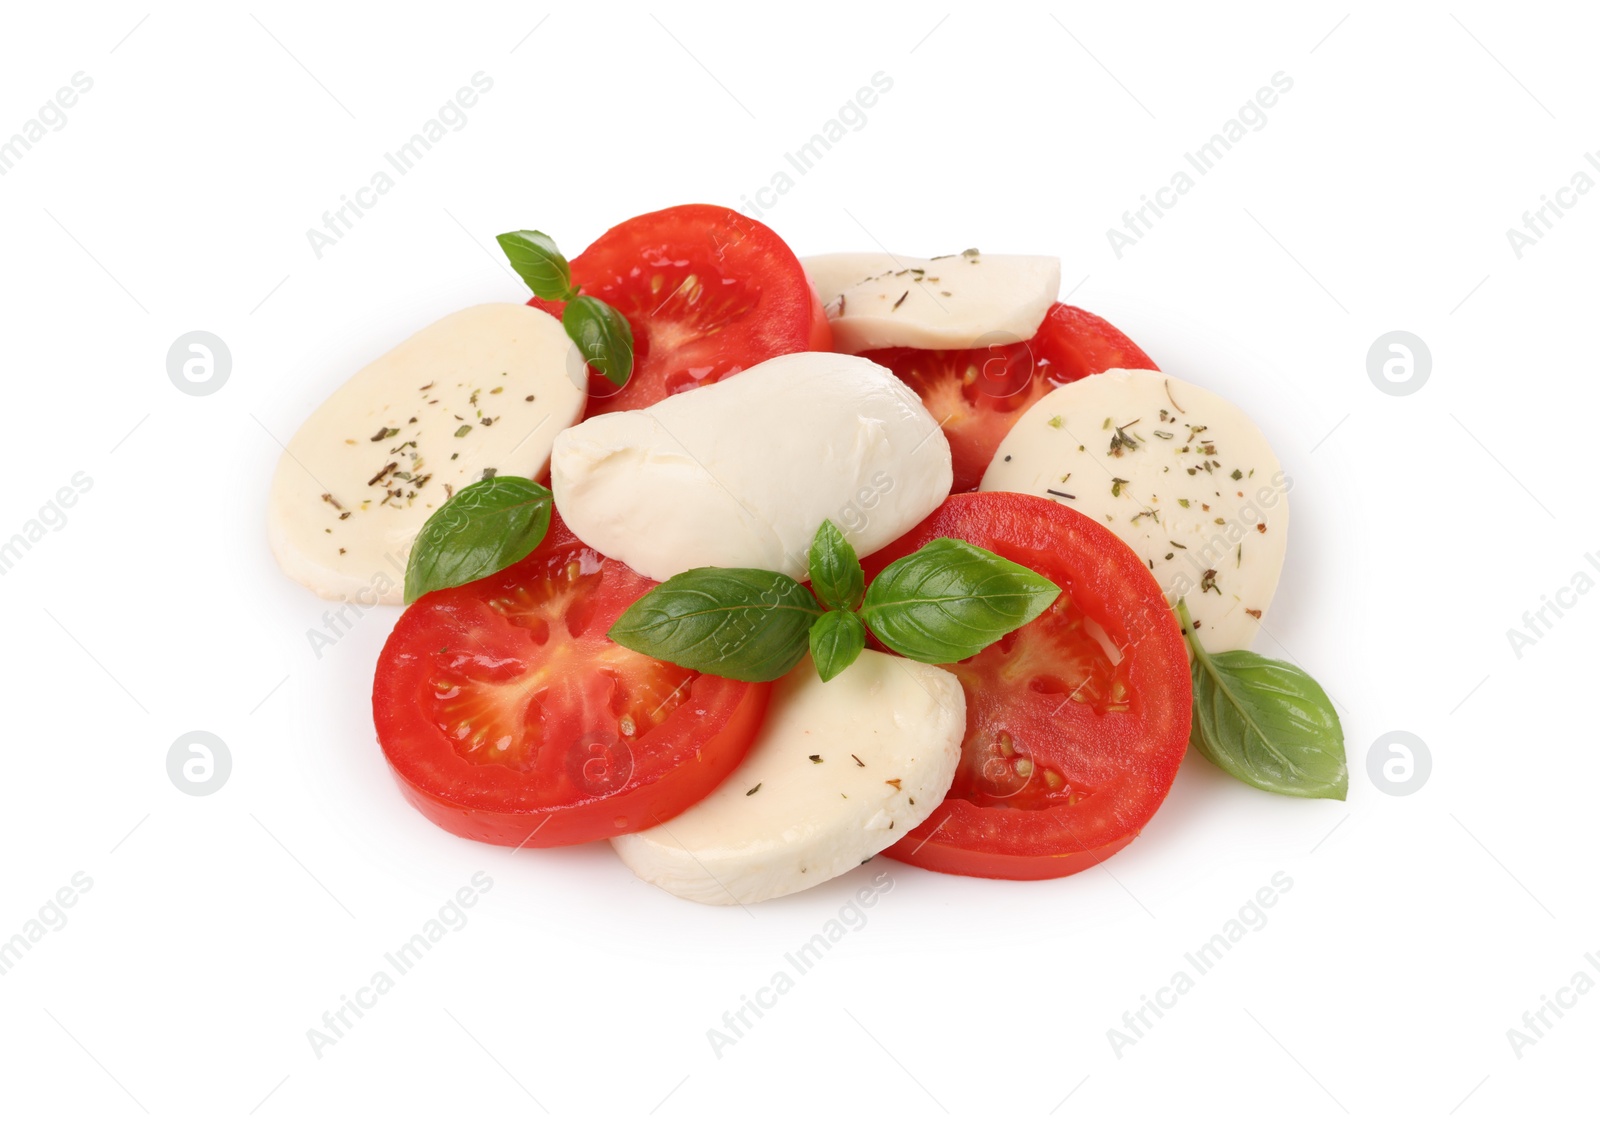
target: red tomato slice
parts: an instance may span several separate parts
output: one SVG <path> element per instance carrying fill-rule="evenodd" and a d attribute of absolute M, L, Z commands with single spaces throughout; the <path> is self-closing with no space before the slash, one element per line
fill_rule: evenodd
<path fill-rule="evenodd" d="M 891 369 L 920 395 L 928 411 L 941 422 L 952 449 L 954 469 L 953 493 L 975 490 L 1000 443 L 1020 414 L 1056 387 L 1114 368 L 1157 369 L 1155 363 L 1130 339 L 1104 319 L 1080 309 L 1055 302 L 1033 339 L 1015 344 L 997 344 L 970 350 L 926 350 L 903 348 L 868 351 L 864 356 Z"/>
<path fill-rule="evenodd" d="M 634 336 L 635 368 L 629 383 L 621 389 L 590 371 L 588 415 L 645 407 L 675 393 L 712 383 L 773 356 L 802 351 L 828 351 L 832 342 L 831 328 L 796 256 L 772 230 L 735 210 L 693 203 L 632 218 L 606 232 L 571 262 L 574 285 L 618 309 L 628 320 Z M 529 303 L 560 317 L 565 304 L 534 298 Z"/>
<path fill-rule="evenodd" d="M 605 637 L 621 612 L 655 583 L 582 544 L 556 517 L 540 547 L 524 561 L 473 584 L 425 595 L 404 612 L 380 654 L 372 703 L 379 742 L 409 801 L 436 824 L 462 837 L 506 845 L 557 846 L 611 837 L 668 820 L 710 793 L 742 760 L 764 716 L 770 687 L 697 674 L 623 648 Z"/>
<path fill-rule="evenodd" d="M 1179 627 L 1150 571 L 1120 539 L 1086 516 L 1046 499 L 1011 493 L 987 492 L 952 496 L 916 529 L 863 562 L 869 580 L 890 563 L 938 537 L 961 538 L 1035 570 L 1062 587 L 1062 595 L 1043 615 L 970 659 L 946 667 L 960 679 L 966 694 L 967 724 L 957 776 L 942 806 L 885 854 L 908 864 L 947 873 L 1011 879 L 1051 878 L 1074 873 L 1102 861 L 1133 840 L 1167 795 L 1189 739 L 1191 696 L 1188 657 Z"/>

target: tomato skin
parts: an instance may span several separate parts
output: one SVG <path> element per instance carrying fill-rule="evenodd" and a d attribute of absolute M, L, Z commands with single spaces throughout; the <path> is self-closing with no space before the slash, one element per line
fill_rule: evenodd
<path fill-rule="evenodd" d="M 815 288 L 811 286 L 812 317 L 807 347 L 805 351 L 818 352 L 833 352 L 834 334 L 823 304 Z"/>
<path fill-rule="evenodd" d="M 1112 533 L 1084 515 L 1043 498 L 993 492 L 954 495 L 918 527 L 863 562 L 869 581 L 888 564 L 937 537 L 961 538 L 1032 568 L 1061 586 L 1064 593 L 1044 615 L 968 661 L 944 667 L 961 678 L 968 702 L 968 725 L 961 766 L 948 797 L 932 815 L 885 854 L 914 866 L 953 874 L 1022 880 L 1067 876 L 1102 861 L 1131 842 L 1165 799 L 1187 746 L 1191 704 L 1188 655 L 1176 620 L 1149 569 Z M 1072 625 L 1086 618 L 1098 626 L 1123 655 L 1113 663 L 1100 643 Z M 989 769 L 1023 760 L 1028 770 L 1006 777 Z M 1070 670 L 1071 685 L 1055 684 Z M 1120 701 L 1113 692 L 1119 684 L 1127 691 Z"/>
<path fill-rule="evenodd" d="M 618 309 L 628 320 L 634 336 L 635 368 L 627 385 L 620 389 L 590 370 L 587 416 L 646 407 L 672 394 L 715 382 L 771 357 L 799 351 L 829 351 L 832 330 L 797 257 L 772 229 L 730 208 L 691 203 L 635 217 L 609 229 L 570 263 L 574 285 Z M 534 298 L 527 303 L 561 318 L 565 303 Z"/>
<path fill-rule="evenodd" d="M 542 545 L 524 561 L 469 585 L 427 594 L 405 610 L 379 657 L 373 692 L 374 721 L 383 751 L 408 801 L 434 823 L 461 837 L 510 846 L 560 846 L 606 838 L 669 820 L 709 794 L 743 759 L 764 717 L 771 686 L 698 675 L 621 648 L 603 637 L 619 614 L 655 583 L 583 546 L 556 515 Z M 639 716 L 637 737 L 624 737 L 618 726 L 618 701 L 625 716 Z M 676 701 L 659 722 L 649 722 L 651 703 L 659 710 Z M 487 739 L 504 734 L 504 746 Z"/>
<path fill-rule="evenodd" d="M 564 814 L 527 810 L 487 810 L 469 805 L 411 781 L 392 760 L 389 765 L 408 803 L 441 828 L 463 838 L 504 846 L 553 847 L 594 841 L 666 822 L 707 796 L 740 763 L 759 730 L 771 690 L 770 683 L 752 684 L 729 713 L 703 708 L 697 714 L 721 725 L 699 748 L 695 757 L 705 765 L 702 788 L 679 791 L 669 798 L 647 788 L 639 788 L 595 811 L 574 810 Z"/>
<path fill-rule="evenodd" d="M 941 422 L 952 449 L 954 477 L 953 493 L 976 490 L 997 448 L 1021 414 L 1054 388 L 1112 368 L 1157 369 L 1156 364 L 1126 335 L 1099 316 L 1058 302 L 1052 305 L 1035 336 L 1024 342 L 964 350 L 883 349 L 866 352 L 864 356 L 891 369 L 921 396 L 927 409 Z"/>
<path fill-rule="evenodd" d="M 1062 855 L 1030 856 L 989 850 L 983 845 L 967 845 L 945 840 L 938 836 L 917 840 L 913 834 L 883 852 L 884 856 L 923 869 L 952 875 L 1005 880 L 1047 880 L 1073 875 L 1100 863 L 1134 841 L 1136 834 L 1128 835 L 1094 849 L 1087 848 Z M 942 806 L 930 822 L 944 818 Z M 961 827 L 952 827 L 952 839 Z"/>

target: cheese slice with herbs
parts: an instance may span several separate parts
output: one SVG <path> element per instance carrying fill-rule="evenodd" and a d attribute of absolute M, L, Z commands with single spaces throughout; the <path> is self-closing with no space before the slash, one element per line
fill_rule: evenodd
<path fill-rule="evenodd" d="M 834 332 L 836 352 L 858 353 L 880 348 L 967 349 L 991 343 L 1013 343 L 1031 338 L 1037 332 L 1060 290 L 1060 260 L 1049 256 L 996 255 L 970 251 L 926 259 L 875 253 L 822 255 L 802 260 L 828 315 Z"/>
<path fill-rule="evenodd" d="M 1249 648 L 1276 588 L 1285 555 L 1291 482 L 1261 431 L 1238 407 L 1212 392 L 1158 372 L 1116 369 L 1071 383 L 1050 392 L 1016 421 L 986 472 L 980 488 L 1050 497 L 1091 517 L 1119 535 L 1151 569 L 1171 603 L 1185 599 L 1202 644 L 1211 652 Z"/>
<path fill-rule="evenodd" d="M 836 304 L 840 294 L 868 278 L 888 273 L 900 268 L 900 261 L 888 253 L 862 253 L 846 252 L 812 256 L 801 259 L 802 265 L 815 290 L 825 306 Z"/>
<path fill-rule="evenodd" d="M 869 649 L 830 682 L 822 683 L 809 656 L 775 683 L 762 729 L 741 764 L 709 796 L 676 817 L 651 829 L 611 839 L 617 854 L 638 876 L 680 897 L 708 904 L 748 904 L 803 890 L 851 870 L 900 839 L 935 812 L 954 780 L 965 726 L 966 704 L 960 681 L 949 671 Z"/>
<path fill-rule="evenodd" d="M 583 360 L 555 317 L 526 305 L 503 303 L 475 306 L 453 313 L 425 328 L 355 374 L 320 406 L 288 442 L 271 485 L 268 520 L 270 546 L 285 573 L 323 598 L 355 600 L 368 604 L 402 602 L 405 566 L 410 546 L 426 519 L 457 490 L 494 472 L 536 477 L 544 473 L 556 434 L 576 421 L 586 402 Z"/>

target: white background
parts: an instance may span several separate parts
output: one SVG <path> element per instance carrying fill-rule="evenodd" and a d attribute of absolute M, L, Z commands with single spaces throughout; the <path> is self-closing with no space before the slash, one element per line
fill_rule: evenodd
<path fill-rule="evenodd" d="M 1595 262 L 1600 193 L 1585 197 L 1519 260 L 1504 234 L 1600 150 L 1591 15 L 1578 5 L 1190 5 L 926 6 L 607 6 L 286 4 L 11 7 L 0 40 L 0 136 L 9 136 L 79 70 L 95 85 L 0 181 L 5 462 L 0 540 L 18 532 L 80 470 L 94 485 L 0 582 L 6 657 L 0 939 L 21 928 L 79 870 L 94 886 L 0 981 L 0 1113 L 8 1123 L 443 1121 L 659 1122 L 1188 1119 L 1504 1123 L 1586 1105 L 1600 1022 L 1600 991 L 1585 996 L 1519 1059 L 1506 1036 L 1600 949 L 1594 882 L 1596 740 L 1578 705 L 1594 699 L 1600 595 L 1588 594 L 1518 657 L 1505 633 L 1600 553 L 1594 510 Z M 741 912 L 683 904 L 632 878 L 605 846 L 516 854 L 446 836 L 401 802 L 372 736 L 366 694 L 393 609 L 372 613 L 318 659 L 306 638 L 327 607 L 277 574 L 262 533 L 266 484 L 284 438 L 358 365 L 446 311 L 523 292 L 491 254 L 495 232 L 538 225 L 572 253 L 625 216 L 699 199 L 739 206 L 879 70 L 893 91 L 764 217 L 801 253 L 864 248 L 929 255 L 963 247 L 1060 255 L 1071 300 L 1113 319 L 1172 373 L 1234 396 L 1262 423 L 1296 481 L 1289 561 L 1265 645 L 1315 672 L 1341 705 L 1353 774 L 1347 804 L 1252 792 L 1192 756 L 1146 834 L 1107 866 L 1053 883 L 953 879 L 881 861 L 808 893 Z M 319 260 L 305 236 L 478 70 L 495 82 L 468 118 Z M 480 869 L 494 888 L 453 932 L 319 1060 L 305 1036 Z M 1295 83 L 1270 116 L 1120 259 L 1105 237 L 1279 70 Z M 878 872 L 895 884 L 854 931 L 718 1059 L 706 1036 Z M 1293 890 L 1133 1047 L 1117 1056 L 1106 1036 L 1280 870 Z M 234 370 L 216 395 L 182 395 L 166 377 L 168 345 L 194 328 L 226 340 Z M 234 770 L 219 793 L 195 799 L 167 779 L 168 745 L 195 728 L 226 740 Z M 1432 752 L 1432 776 L 1409 798 L 1387 796 L 1368 777 L 1368 748 L 1391 729 L 1415 733 Z M 1385 395 L 1367 376 L 1368 346 L 1398 328 L 1429 343 L 1433 374 L 1416 395 Z"/>

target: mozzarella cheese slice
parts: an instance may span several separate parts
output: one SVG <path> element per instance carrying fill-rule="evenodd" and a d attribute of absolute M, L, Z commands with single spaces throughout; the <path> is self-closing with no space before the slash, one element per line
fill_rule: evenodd
<path fill-rule="evenodd" d="M 965 699 L 958 679 L 946 670 L 868 650 L 829 683 L 820 682 L 809 657 L 775 684 L 764 727 L 741 765 L 706 798 L 682 814 L 650 830 L 611 839 L 619 856 L 638 876 L 680 897 L 706 904 L 747 904 L 807 889 L 846 872 L 896 842 L 935 811 L 954 780 L 965 723 Z"/>
<path fill-rule="evenodd" d="M 1116 369 L 1054 389 L 1019 418 L 1001 444 L 979 488 L 1047 496 L 1076 509 L 1114 531 L 1146 561 L 1172 604 L 1184 598 L 1203 645 L 1212 652 L 1248 648 L 1274 593 L 1284 559 L 1288 525 L 1288 493 L 1293 486 L 1263 434 L 1239 408 L 1214 393 L 1157 372 Z"/>
<path fill-rule="evenodd" d="M 578 419 L 586 400 L 583 360 L 557 320 L 546 313 L 521 304 L 486 304 L 458 311 L 421 330 L 355 374 L 315 411 L 286 445 L 271 486 L 268 516 L 269 541 L 284 573 L 324 598 L 401 603 L 407 552 L 425 520 L 457 490 L 492 471 L 535 477 L 543 473 L 555 435 Z"/>
<path fill-rule="evenodd" d="M 1060 290 L 1060 260 L 1054 257 L 986 254 L 970 251 L 928 259 L 875 254 L 833 254 L 802 260 L 828 314 L 839 352 L 858 353 L 878 348 L 967 349 L 993 343 L 1013 343 L 1033 337 Z"/>
<path fill-rule="evenodd" d="M 555 441 L 550 469 L 556 506 L 575 535 L 593 548 L 658 581 L 698 566 L 753 567 L 804 577 L 809 546 L 825 518 L 834 522 L 861 556 L 883 547 L 915 526 L 945 499 L 953 481 L 948 441 L 916 395 L 887 369 L 861 358 L 829 353 L 800 353 L 771 359 L 712 385 L 680 393 L 642 410 L 598 415 L 560 434 Z"/>
<path fill-rule="evenodd" d="M 862 253 L 846 252 L 812 256 L 801 259 L 802 266 L 825 307 L 836 304 L 840 295 L 866 279 L 901 269 L 896 257 L 888 253 Z"/>

